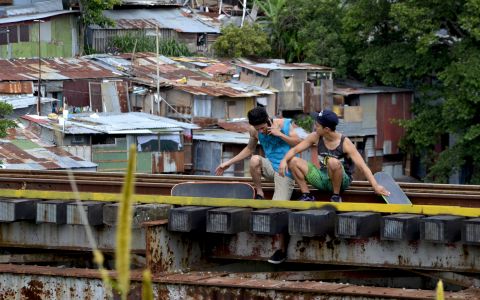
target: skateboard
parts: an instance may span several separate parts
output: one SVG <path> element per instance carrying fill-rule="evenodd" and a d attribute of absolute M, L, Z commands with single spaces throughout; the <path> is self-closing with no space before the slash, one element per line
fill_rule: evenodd
<path fill-rule="evenodd" d="M 390 192 L 390 196 L 382 196 L 388 204 L 412 204 L 409 199 L 400 187 L 395 181 L 388 173 L 382 172 L 378 172 L 373 175 L 378 183 L 383 186 Z"/>
<path fill-rule="evenodd" d="M 172 187 L 171 194 L 173 196 L 205 197 L 216 198 L 226 198 L 249 199 L 254 199 L 255 195 L 255 191 L 253 187 L 247 183 L 235 182 L 186 182 L 184 183 L 179 183 Z"/>

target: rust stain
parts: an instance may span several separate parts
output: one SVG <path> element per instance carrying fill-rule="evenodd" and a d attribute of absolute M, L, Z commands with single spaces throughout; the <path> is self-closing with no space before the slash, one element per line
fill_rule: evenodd
<path fill-rule="evenodd" d="M 27 82 L 0 82 L 0 94 L 33 94 L 33 82 L 29 81 Z"/>

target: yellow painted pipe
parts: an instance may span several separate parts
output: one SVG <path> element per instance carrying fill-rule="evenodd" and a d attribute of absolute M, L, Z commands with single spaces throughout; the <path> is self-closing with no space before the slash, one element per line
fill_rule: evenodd
<path fill-rule="evenodd" d="M 201 197 L 167 196 L 143 195 L 133 195 L 133 202 L 140 203 L 145 203 L 168 204 L 185 206 L 189 205 L 198 206 L 229 207 L 249 207 L 259 209 L 274 208 L 286 208 L 294 210 L 319 209 L 327 205 L 334 207 L 338 211 L 342 212 L 351 211 L 367 211 L 392 214 L 401 213 L 431 215 L 440 215 L 444 214 L 471 217 L 480 217 L 480 208 L 475 208 L 455 206 L 420 205 L 387 204 L 365 203 L 353 203 L 345 202 L 341 203 L 323 202 L 289 201 L 250 200 L 244 199 L 213 198 Z M 73 192 L 52 191 L 28 190 L 20 190 L 4 189 L 0 191 L 0 197 L 7 198 L 39 199 L 52 200 L 75 200 Z M 81 201 L 92 201 L 117 202 L 121 196 L 120 194 L 107 193 L 79 192 Z"/>

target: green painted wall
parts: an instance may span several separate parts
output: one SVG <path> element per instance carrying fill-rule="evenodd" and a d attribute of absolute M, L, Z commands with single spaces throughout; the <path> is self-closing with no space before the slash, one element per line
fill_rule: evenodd
<path fill-rule="evenodd" d="M 119 171 L 126 170 L 128 158 L 126 138 L 117 138 L 115 146 L 111 144 L 105 145 L 96 145 L 92 146 L 92 161 L 98 164 L 97 171 Z"/>
<path fill-rule="evenodd" d="M 136 171 L 140 173 L 152 173 L 152 152 L 137 152 L 137 164 Z"/>
<path fill-rule="evenodd" d="M 73 48 L 78 44 L 78 35 L 75 37 L 77 41 L 73 41 L 72 36 L 72 28 L 78 28 L 77 17 L 71 13 L 70 15 L 56 16 L 53 17 L 49 20 L 51 28 L 51 40 L 47 42 L 41 38 L 40 48 L 42 57 L 72 57 L 73 53 L 79 51 Z M 25 57 L 23 58 L 38 57 L 38 23 L 33 23 L 29 25 L 29 42 L 25 42 L 11 43 L 11 53 L 12 58 Z M 8 54 L 8 50 L 7 45 L 0 45 L 0 54 L 2 58 L 6 58 Z M 78 32 L 78 30 L 73 31 Z"/>

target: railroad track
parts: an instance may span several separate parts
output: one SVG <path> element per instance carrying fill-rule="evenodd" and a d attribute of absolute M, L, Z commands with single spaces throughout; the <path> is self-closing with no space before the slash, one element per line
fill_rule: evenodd
<path fill-rule="evenodd" d="M 422 183 L 399 183 L 414 204 L 433 205 L 452 205 L 468 207 L 480 207 L 480 185 L 457 185 Z M 71 184 L 67 171 L 0 170 L 0 188 L 7 189 L 39 190 L 72 191 Z M 147 195 L 170 195 L 170 190 L 175 184 L 188 181 L 235 181 L 251 183 L 251 179 L 242 177 L 228 177 L 160 174 L 136 174 L 136 193 Z M 123 173 L 73 172 L 75 182 L 80 192 L 98 192 L 115 193 L 120 192 L 124 175 Z M 345 193 L 344 200 L 348 202 L 383 203 L 382 199 L 374 194 L 368 182 L 364 181 L 354 181 L 350 188 Z M 264 182 L 266 197 L 271 197 L 273 193 L 273 182 Z M 329 195 L 324 195 L 314 190 L 317 197 L 320 201 L 327 201 Z"/>

